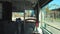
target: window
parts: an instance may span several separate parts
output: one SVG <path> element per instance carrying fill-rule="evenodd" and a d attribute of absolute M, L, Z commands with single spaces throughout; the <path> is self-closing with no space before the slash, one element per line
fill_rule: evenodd
<path fill-rule="evenodd" d="M 45 18 L 43 19 L 42 17 L 42 27 L 46 28 L 48 30 L 54 34 L 57 34 L 58 31 L 58 34 L 60 34 L 60 31 L 57 29 L 60 29 L 60 0 L 54 0 L 48 4 L 39 10 L 42 10 L 40 12 L 44 13 L 44 17 L 43 15 L 41 16 Z"/>
<path fill-rule="evenodd" d="M 24 20 L 24 13 L 22 12 L 12 12 L 12 21 L 16 21 L 16 18 L 21 18 L 21 20 Z"/>
<path fill-rule="evenodd" d="M 32 22 L 36 22 L 36 16 L 34 10 L 25 10 L 25 20 L 28 21 Z"/>

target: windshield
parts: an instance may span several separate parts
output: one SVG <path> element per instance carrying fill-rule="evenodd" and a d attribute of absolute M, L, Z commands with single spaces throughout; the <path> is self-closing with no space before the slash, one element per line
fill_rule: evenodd
<path fill-rule="evenodd" d="M 36 15 L 35 14 L 34 10 L 25 10 L 25 14 L 24 14 L 24 12 L 12 12 L 12 21 L 16 21 L 16 18 L 21 18 L 21 20 L 24 20 L 24 17 L 25 17 L 25 19 L 37 19 L 35 18 Z M 25 16 L 24 16 L 25 15 Z"/>
<path fill-rule="evenodd" d="M 35 16 L 36 16 L 34 10 L 25 10 L 25 19 L 36 19 Z"/>
<path fill-rule="evenodd" d="M 21 18 L 21 20 L 24 20 L 24 13 L 22 12 L 12 12 L 12 21 L 16 21 L 16 18 Z"/>

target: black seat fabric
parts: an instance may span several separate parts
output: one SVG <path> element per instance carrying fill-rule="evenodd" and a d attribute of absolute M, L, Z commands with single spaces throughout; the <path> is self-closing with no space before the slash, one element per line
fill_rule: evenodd
<path fill-rule="evenodd" d="M 25 23 L 25 29 L 24 27 L 25 32 L 24 30 L 25 34 L 32 34 L 33 30 L 34 30 L 35 24 L 33 23 Z"/>
<path fill-rule="evenodd" d="M 0 23 L 0 31 L 2 34 L 31 34 L 33 32 L 35 25 L 35 23 L 25 23 L 25 25 L 23 21 L 19 23 L 12 21 L 4 21 Z M 4 33 L 2 33 L 2 32 L 3 32 Z"/>
<path fill-rule="evenodd" d="M 15 34 L 15 32 L 17 29 L 17 24 L 14 22 L 5 22 L 4 25 L 4 34 Z"/>

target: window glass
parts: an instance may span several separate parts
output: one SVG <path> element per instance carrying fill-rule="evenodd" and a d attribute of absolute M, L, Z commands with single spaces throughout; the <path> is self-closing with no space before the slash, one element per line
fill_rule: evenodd
<path fill-rule="evenodd" d="M 35 18 L 35 14 L 34 10 L 25 10 L 25 18 Z"/>
<path fill-rule="evenodd" d="M 28 21 L 30 21 L 33 22 L 31 21 L 35 22 L 36 18 L 36 16 L 34 10 L 25 10 L 25 19 Z"/>
<path fill-rule="evenodd" d="M 16 18 L 21 18 L 21 20 L 24 20 L 24 13 L 22 12 L 12 12 L 12 21 L 16 21 Z"/>
<path fill-rule="evenodd" d="M 60 29 L 60 0 L 54 0 L 52 1 L 46 5 L 42 8 L 40 10 L 40 14 L 42 14 L 41 18 L 42 17 L 44 17 L 44 19 L 42 18 L 41 20 L 42 26 L 54 34 L 57 34 L 58 31 L 58 34 L 60 34 L 60 32 L 57 30 Z"/>

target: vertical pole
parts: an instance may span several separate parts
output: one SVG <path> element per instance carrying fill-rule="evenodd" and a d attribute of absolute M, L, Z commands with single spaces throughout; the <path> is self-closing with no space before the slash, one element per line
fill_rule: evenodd
<path fill-rule="evenodd" d="M 25 10 L 24 12 L 24 33 L 25 31 Z"/>
<path fill-rule="evenodd" d="M 24 30 L 23 34 L 25 33 L 25 8 L 24 9 Z M 25 2 L 25 0 L 24 0 L 24 4 Z M 25 3 L 24 6 L 25 7 Z"/>

